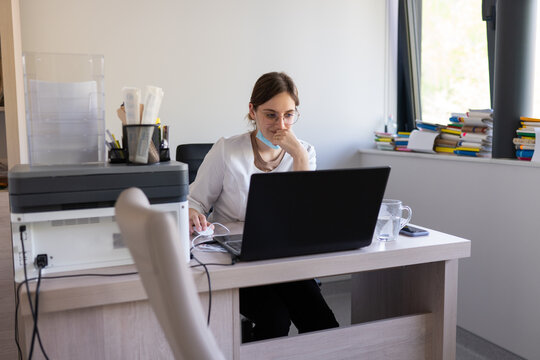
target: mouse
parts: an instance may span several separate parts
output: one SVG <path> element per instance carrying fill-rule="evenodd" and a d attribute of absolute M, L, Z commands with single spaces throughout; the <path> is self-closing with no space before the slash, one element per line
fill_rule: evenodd
<path fill-rule="evenodd" d="M 199 235 L 204 236 L 210 236 L 214 234 L 214 229 L 209 226 L 206 230 L 196 231 L 198 230 L 194 227 L 193 226 L 193 231 Z"/>

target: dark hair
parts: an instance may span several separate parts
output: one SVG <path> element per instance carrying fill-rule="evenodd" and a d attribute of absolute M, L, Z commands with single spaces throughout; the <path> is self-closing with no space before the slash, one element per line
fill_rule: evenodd
<path fill-rule="evenodd" d="M 299 104 L 298 91 L 291 77 L 283 72 L 271 72 L 263 75 L 257 80 L 254 86 L 251 97 L 250 102 L 256 112 L 258 106 L 268 101 L 275 96 L 283 92 L 287 92 L 291 97 L 297 107 Z M 250 116 L 248 113 L 248 119 L 253 120 Z"/>

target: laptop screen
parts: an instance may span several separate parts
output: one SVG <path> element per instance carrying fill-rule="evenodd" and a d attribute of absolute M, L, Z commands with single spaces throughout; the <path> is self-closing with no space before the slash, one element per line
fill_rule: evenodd
<path fill-rule="evenodd" d="M 390 171 L 389 167 L 368 168 L 345 169 L 256 174 L 252 175 L 248 198 L 240 260 L 257 260 L 361 248 L 370 244 Z"/>

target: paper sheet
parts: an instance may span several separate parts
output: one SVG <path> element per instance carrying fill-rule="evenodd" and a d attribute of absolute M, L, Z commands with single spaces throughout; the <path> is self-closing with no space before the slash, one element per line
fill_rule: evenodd
<path fill-rule="evenodd" d="M 142 117 L 142 124 L 154 124 L 158 116 L 159 111 L 163 96 L 163 89 L 153 86 L 146 86 L 146 93 L 144 103 L 144 109 Z"/>
<path fill-rule="evenodd" d="M 434 149 L 434 144 L 435 138 L 440 134 L 437 132 L 431 132 L 425 131 L 413 130 L 410 135 L 408 144 L 407 148 L 418 152 L 435 153 Z"/>
<path fill-rule="evenodd" d="M 140 89 L 133 87 L 124 87 L 122 90 L 122 94 L 123 98 L 127 124 L 132 125 L 140 123 L 140 106 L 139 108 L 140 100 Z"/>

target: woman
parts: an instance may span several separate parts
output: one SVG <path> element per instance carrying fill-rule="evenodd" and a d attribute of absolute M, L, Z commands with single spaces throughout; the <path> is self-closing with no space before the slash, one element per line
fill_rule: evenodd
<path fill-rule="evenodd" d="M 290 77 L 284 73 L 271 72 L 263 75 L 256 81 L 250 101 L 248 117 L 254 126 L 254 131 L 228 138 L 222 138 L 214 145 L 205 158 L 199 169 L 195 180 L 190 187 L 189 204 L 190 228 L 203 232 L 209 226 L 213 226 L 209 221 L 225 222 L 244 221 L 250 177 L 253 173 L 316 170 L 316 155 L 313 146 L 297 138 L 292 130 L 292 126 L 297 120 L 299 115 L 297 108 L 299 101 L 296 86 Z M 291 320 L 301 333 L 338 326 L 336 319 L 321 294 L 318 286 L 313 279 L 288 283 L 240 289 L 240 312 L 254 322 L 254 341 L 288 334 Z M 208 220 L 205 215 L 213 208 Z"/>

